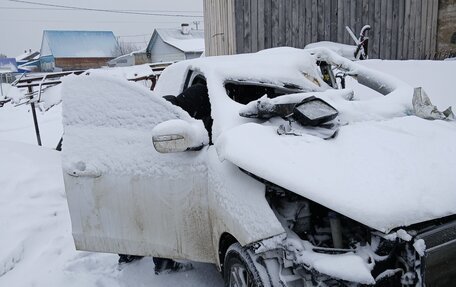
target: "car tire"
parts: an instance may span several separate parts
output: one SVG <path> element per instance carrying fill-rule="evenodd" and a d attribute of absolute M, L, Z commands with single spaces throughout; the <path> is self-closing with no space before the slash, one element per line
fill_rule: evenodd
<path fill-rule="evenodd" d="M 264 287 L 269 286 L 268 278 L 263 278 L 262 274 L 267 276 L 265 272 L 259 272 L 258 267 L 258 263 L 254 264 L 254 254 L 246 248 L 244 248 L 238 243 L 233 243 L 228 249 L 225 256 L 224 261 L 223 275 L 226 287 Z"/>

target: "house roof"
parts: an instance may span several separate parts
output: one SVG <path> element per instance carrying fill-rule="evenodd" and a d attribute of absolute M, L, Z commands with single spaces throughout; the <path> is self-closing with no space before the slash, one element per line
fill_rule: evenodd
<path fill-rule="evenodd" d="M 25 62 L 33 60 L 36 60 L 39 56 L 39 52 L 37 51 L 27 51 L 29 52 L 24 52 L 24 53 L 20 55 L 15 58 L 17 62 Z"/>
<path fill-rule="evenodd" d="M 205 48 L 204 39 L 204 30 L 190 30 L 188 34 L 182 34 L 181 29 L 173 28 L 161 28 L 155 29 L 152 41 L 157 33 L 161 37 L 164 42 L 184 52 L 204 52 Z"/>
<path fill-rule="evenodd" d="M 0 70 L 3 72 L 1 73 L 13 72 L 18 72 L 16 60 L 15 58 L 0 58 Z"/>
<path fill-rule="evenodd" d="M 45 30 L 43 33 L 43 37 L 41 49 L 41 55 L 44 56 L 52 55 L 58 58 L 112 58 L 118 56 L 118 43 L 112 31 L 63 31 Z"/>

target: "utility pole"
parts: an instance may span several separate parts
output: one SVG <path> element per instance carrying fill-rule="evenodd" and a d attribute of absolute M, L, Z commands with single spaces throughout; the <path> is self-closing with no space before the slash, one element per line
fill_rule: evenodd
<path fill-rule="evenodd" d="M 199 25 L 201 21 L 193 21 L 193 25 L 194 23 L 196 27 L 196 30 L 198 30 Z"/>

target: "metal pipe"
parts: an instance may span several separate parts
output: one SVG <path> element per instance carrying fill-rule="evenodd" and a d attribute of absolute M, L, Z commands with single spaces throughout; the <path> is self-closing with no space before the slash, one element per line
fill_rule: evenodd
<path fill-rule="evenodd" d="M 331 211 L 328 215 L 329 216 L 331 232 L 333 243 L 334 248 L 342 249 L 343 247 L 342 236 L 342 232 L 340 220 L 339 215 L 336 213 Z"/>
<path fill-rule="evenodd" d="M 41 140 L 40 134 L 39 127 L 37 119 L 36 112 L 35 103 L 33 102 L 31 102 L 32 113 L 33 117 L 34 124 L 36 135 L 37 141 L 39 146 L 41 146 L 42 145 Z M 30 85 L 28 88 L 28 92 L 31 94 L 33 93 L 33 89 Z"/>

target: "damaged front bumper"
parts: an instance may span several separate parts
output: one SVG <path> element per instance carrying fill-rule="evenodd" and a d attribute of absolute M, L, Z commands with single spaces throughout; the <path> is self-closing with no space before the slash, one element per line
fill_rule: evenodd
<path fill-rule="evenodd" d="M 293 233 L 282 234 L 256 243 L 252 246 L 256 255 L 262 258 L 268 270 L 276 270 L 269 276 L 276 279 L 271 282 L 277 282 L 277 286 L 363 286 L 367 285 L 376 286 L 452 286 L 456 280 L 456 221 L 452 221 L 435 227 L 408 231 L 401 230 L 382 236 L 374 232 L 371 243 L 351 249 L 322 248 L 314 246 L 308 241 L 301 239 Z M 379 241 L 388 241 L 395 246 L 388 255 L 378 254 Z"/>

